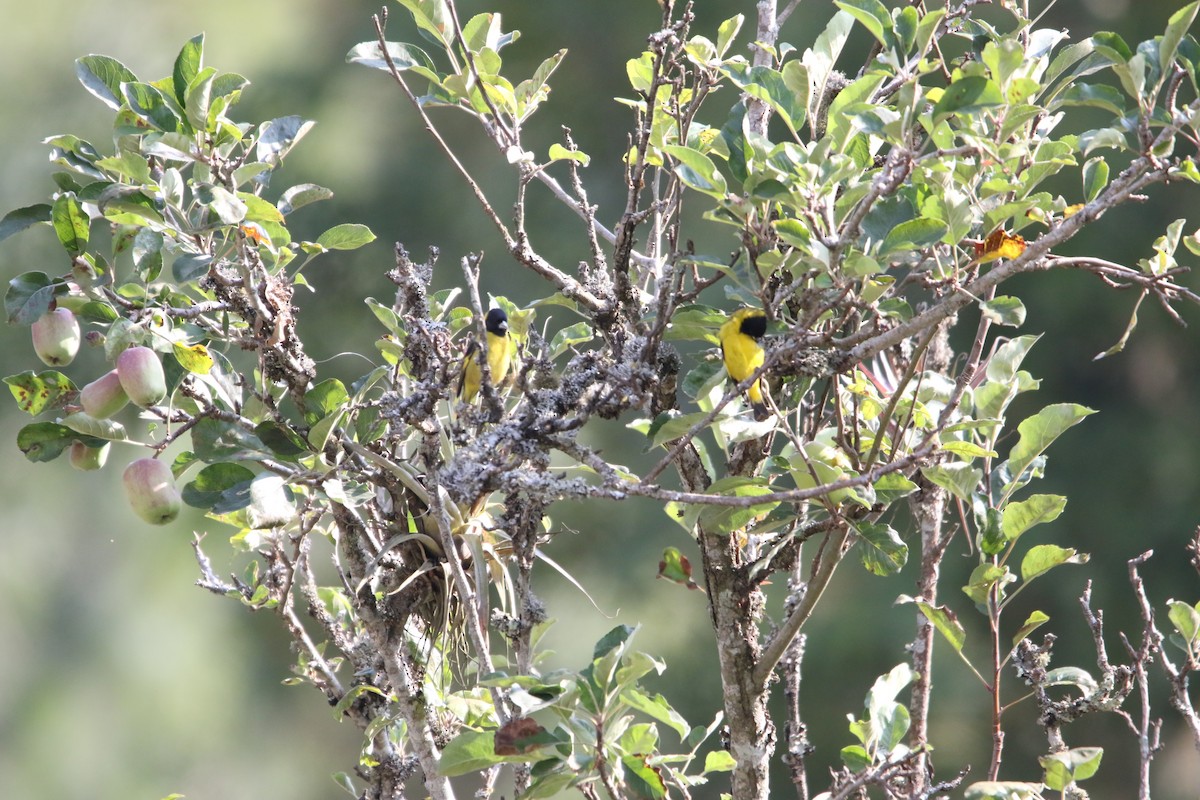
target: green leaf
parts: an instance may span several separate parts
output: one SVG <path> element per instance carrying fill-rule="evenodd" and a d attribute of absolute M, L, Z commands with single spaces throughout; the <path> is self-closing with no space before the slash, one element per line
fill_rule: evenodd
<path fill-rule="evenodd" d="M 252 460 L 268 452 L 258 439 L 237 425 L 209 418 L 205 418 L 195 425 L 191 431 L 192 449 L 197 459 L 205 462 L 212 463 L 229 460 Z"/>
<path fill-rule="evenodd" d="M 1088 160 L 1083 166 L 1082 171 L 1084 202 L 1090 202 L 1095 199 L 1108 183 L 1110 170 L 1106 160 L 1099 157 Z"/>
<path fill-rule="evenodd" d="M 55 296 L 67 292 L 66 283 L 60 280 L 52 280 L 45 272 L 32 271 L 21 274 L 10 280 L 5 297 L 5 310 L 9 324 L 30 325 L 46 312 Z"/>
<path fill-rule="evenodd" d="M 976 75 L 960 78 L 949 85 L 937 102 L 933 112 L 934 120 L 937 121 L 953 115 L 967 115 L 984 109 L 1002 105 L 1005 99 L 999 85 L 985 77 Z"/>
<path fill-rule="evenodd" d="M 669 703 L 662 694 L 649 695 L 637 688 L 627 688 L 621 694 L 621 700 L 630 707 L 668 726 L 673 730 L 684 740 L 687 736 L 690 728 L 687 722 Z"/>
<path fill-rule="evenodd" d="M 682 436 L 695 425 L 708 417 L 708 412 L 696 412 L 691 414 L 677 415 L 673 412 L 666 412 L 655 419 L 647 434 L 651 437 L 651 447 L 662 446 Z"/>
<path fill-rule="evenodd" d="M 247 208 L 245 203 L 234 193 L 229 191 L 223 187 L 209 184 L 196 187 L 195 194 L 198 201 L 210 209 L 221 223 L 225 225 L 236 225 L 245 219 Z"/>
<path fill-rule="evenodd" d="M 172 342 L 172 353 L 181 366 L 187 371 L 194 374 L 205 375 L 211 371 L 214 365 L 214 361 L 204 344 L 186 345 L 180 342 Z"/>
<path fill-rule="evenodd" d="M 172 81 L 176 99 L 181 109 L 187 105 L 187 92 L 188 88 L 199 73 L 203 63 L 203 52 L 204 34 L 202 33 L 187 41 L 177 56 L 173 66 Z"/>
<path fill-rule="evenodd" d="M 913 51 L 918 54 L 925 53 L 942 19 L 946 14 L 947 8 L 933 10 L 921 17 L 915 34 Z"/>
<path fill-rule="evenodd" d="M 51 210 L 51 221 L 60 242 L 67 251 L 73 255 L 77 255 L 87 248 L 89 237 L 90 220 L 73 194 L 63 194 L 56 199 Z"/>
<path fill-rule="evenodd" d="M 631 755 L 620 758 L 626 770 L 626 784 L 634 796 L 646 800 L 659 800 L 667 796 L 667 791 L 658 767 L 649 764 L 646 756 L 640 755 Z"/>
<path fill-rule="evenodd" d="M 972 572 L 967 585 L 963 587 L 963 591 L 979 606 L 983 606 L 987 603 L 989 595 L 994 587 L 998 587 L 1002 599 L 1005 586 L 1016 580 L 1016 576 L 1011 573 L 1006 567 L 985 563 L 977 566 Z"/>
<path fill-rule="evenodd" d="M 329 250 L 352 250 L 363 246 L 375 240 L 375 236 L 366 225 L 353 223 L 344 223 L 327 230 L 318 237 L 317 244 Z"/>
<path fill-rule="evenodd" d="M 997 555 L 1005 550 L 1008 544 L 1003 532 L 1002 513 L 998 508 L 987 508 L 984 516 L 979 525 L 980 529 L 977 538 L 982 552 L 987 555 Z"/>
<path fill-rule="evenodd" d="M 1193 606 L 1181 601 L 1173 600 L 1167 600 L 1168 616 L 1176 632 L 1169 637 L 1171 642 L 1188 654 L 1189 658 L 1196 659 L 1200 654 L 1200 602 Z"/>
<path fill-rule="evenodd" d="M 630 726 L 618 739 L 617 746 L 624 752 L 641 754 L 654 752 L 657 748 L 659 739 L 657 729 L 652 723 L 639 723 Z"/>
<path fill-rule="evenodd" d="M 586 166 L 590 163 L 590 156 L 580 150 L 574 149 L 569 149 L 558 143 L 555 143 L 550 146 L 548 153 L 548 157 L 550 161 L 568 160 L 574 161 Z"/>
<path fill-rule="evenodd" d="M 725 20 L 718 26 L 718 33 L 716 43 L 716 49 L 718 57 L 723 57 L 733 40 L 737 35 L 741 28 L 745 19 L 743 14 L 739 14 Z"/>
<path fill-rule="evenodd" d="M 283 193 L 277 206 L 279 213 L 285 216 L 302 207 L 311 203 L 331 199 L 335 194 L 329 189 L 315 184 L 307 183 L 291 187 Z"/>
<path fill-rule="evenodd" d="M 1053 791 L 1064 791 L 1069 784 L 1090 778 L 1098 771 L 1104 749 L 1097 747 L 1081 747 L 1050 754 L 1038 759 L 1044 770 L 1043 782 Z"/>
<path fill-rule="evenodd" d="M 1081 694 L 1088 695 L 1095 693 L 1099 688 L 1097 681 L 1086 671 L 1077 667 L 1061 667 L 1047 671 L 1044 686 L 1068 686 L 1078 689 Z"/>
<path fill-rule="evenodd" d="M 1163 36 L 1159 41 L 1159 65 L 1164 78 L 1170 74 L 1172 64 L 1178 51 L 1179 46 L 1196 17 L 1200 2 L 1192 2 L 1179 10 L 1170 17 Z"/>
<path fill-rule="evenodd" d="M 109 441 L 128 441 L 128 437 L 124 428 L 121 424 L 109 419 L 101 420 L 95 419 L 81 411 L 66 416 L 59 420 L 61 424 L 79 434 Z"/>
<path fill-rule="evenodd" d="M 550 358 L 554 359 L 563 354 L 576 345 L 591 340 L 594 336 L 592 326 L 585 322 L 580 322 L 559 330 L 554 336 L 550 344 Z"/>
<path fill-rule="evenodd" d="M 864 567 L 873 574 L 883 576 L 898 573 L 907 562 L 908 548 L 895 529 L 886 524 L 862 522 L 856 524 L 855 528 L 863 542 L 862 557 Z"/>
<path fill-rule="evenodd" d="M 185 254 L 176 258 L 172 265 L 172 274 L 176 282 L 181 284 L 196 280 L 208 273 L 212 262 L 212 256 L 204 254 Z"/>
<path fill-rule="evenodd" d="M 246 500 L 238 507 L 244 507 L 248 502 L 248 486 L 255 477 L 255 473 L 247 467 L 235 463 L 223 462 L 206 466 L 196 475 L 195 479 L 185 485 L 182 491 L 183 502 L 190 506 L 202 509 L 211 509 L 222 499 L 222 495 L 234 487 L 242 487 Z M 226 511 L 236 510 L 227 507 Z"/>
<path fill-rule="evenodd" d="M 896 225 L 887 235 L 880 247 L 880 255 L 886 255 L 900 251 L 907 251 L 918 250 L 936 243 L 943 237 L 948 230 L 948 226 L 942 221 L 924 217 L 919 217 Z"/>
<path fill-rule="evenodd" d="M 695 528 L 702 508 L 695 504 L 665 503 L 662 510 L 670 519 L 681 527 L 690 535 L 694 535 Z"/>
<path fill-rule="evenodd" d="M 335 412 L 348 402 L 349 396 L 345 386 L 339 379 L 327 379 L 308 391 L 305 395 L 305 421 L 311 425 Z"/>
<path fill-rule="evenodd" d="M 700 513 L 699 522 L 706 530 L 716 533 L 727 534 L 743 528 L 751 522 L 765 516 L 779 504 L 778 500 L 766 503 L 744 507 L 717 505 L 706 505 Z M 723 478 L 715 482 L 709 488 L 709 493 L 719 495 L 739 497 L 752 497 L 758 495 L 771 493 L 773 490 L 764 478 L 735 477 Z"/>
<path fill-rule="evenodd" d="M 1026 316 L 1026 310 L 1024 305 L 1018 298 L 1011 296 L 997 296 L 993 300 L 981 302 L 979 307 L 983 316 L 996 324 L 1019 327 L 1024 323 Z"/>
<path fill-rule="evenodd" d="M 36 374 L 31 371 L 25 371 L 18 374 L 5 377 L 4 381 L 9 387 L 20 409 L 34 417 L 47 409 L 61 406 L 76 388 L 70 379 L 59 371 L 46 371 Z"/>
<path fill-rule="evenodd" d="M 879 43 L 885 47 L 891 47 L 894 42 L 893 25 L 889 11 L 880 0 L 835 0 L 835 5 L 853 16 L 858 22 L 864 26 Z"/>
<path fill-rule="evenodd" d="M 47 204 L 35 204 L 10 211 L 0 221 L 0 241 L 37 223 L 48 222 L 52 220 L 52 207 Z"/>
<path fill-rule="evenodd" d="M 836 95 L 830 103 L 827 115 L 827 126 L 826 137 L 833 151 L 840 153 L 848 149 L 847 144 L 852 140 L 864 145 L 863 137 L 854 137 L 857 123 L 853 115 L 846 113 L 847 109 L 871 104 L 871 99 L 887 77 L 882 71 L 871 71 L 855 80 Z"/>
<path fill-rule="evenodd" d="M 1025 622 L 1014 635 L 1012 639 L 1012 643 L 1014 647 L 1022 640 L 1039 627 L 1049 621 L 1050 617 L 1043 612 L 1035 610 L 1029 616 Z"/>
<path fill-rule="evenodd" d="M 846 766 L 853 772 L 857 773 L 869 768 L 872 764 L 872 760 L 867 750 L 862 745 L 849 745 L 842 748 L 840 752 L 841 757 Z"/>
<path fill-rule="evenodd" d="M 920 16 L 915 7 L 905 6 L 896 14 L 894 29 L 898 54 L 905 55 L 911 53 L 917 37 Z"/>
<path fill-rule="evenodd" d="M 1003 88 L 1009 88 L 1013 77 L 1027 56 L 1025 49 L 1017 39 L 1004 39 L 997 41 L 990 41 L 983 47 L 981 59 L 988 68 L 992 78 Z"/>
<path fill-rule="evenodd" d="M 966 640 L 966 631 L 957 618 L 955 612 L 945 605 L 933 606 L 922 601 L 917 601 L 918 608 L 956 652 L 961 652 Z"/>
<path fill-rule="evenodd" d="M 1096 50 L 1105 54 L 1110 58 L 1113 64 L 1124 64 L 1133 58 L 1134 54 L 1122 37 L 1115 33 L 1103 31 L 1095 34 L 1092 38 Z"/>
<path fill-rule="evenodd" d="M 909 728 L 909 717 L 907 709 L 896 701 L 896 696 L 916 678 L 916 674 L 908 664 L 902 662 L 885 674 L 878 677 L 867 694 L 865 705 L 869 722 L 871 735 L 867 744 L 874 744 L 889 754 L 901 741 Z"/>
<path fill-rule="evenodd" d="M 295 460 L 310 451 L 304 440 L 297 432 L 275 421 L 264 421 L 255 427 L 255 434 L 264 445 L 270 449 L 275 456 L 289 460 Z"/>
<path fill-rule="evenodd" d="M 988 380 L 1000 383 L 1007 383 L 1013 381 L 1022 362 L 1028 352 L 1041 336 L 1035 335 L 1024 335 L 1007 341 L 998 347 L 987 363 L 985 373 Z"/>
<path fill-rule="evenodd" d="M 730 77 L 733 82 L 747 94 L 765 102 L 775 110 L 794 137 L 800 138 L 799 130 L 803 125 L 807 113 L 809 85 L 808 73 L 803 64 L 797 61 L 791 61 L 786 64 L 781 72 L 765 66 L 746 67 L 745 63 L 737 62 L 728 64 L 722 71 Z"/>
<path fill-rule="evenodd" d="M 873 486 L 877 502 L 886 506 L 890 505 L 895 501 L 917 491 L 918 485 L 896 471 L 882 476 Z"/>
<path fill-rule="evenodd" d="M 296 143 L 311 130 L 315 122 L 302 119 L 298 116 L 293 115 L 270 120 L 262 124 L 255 152 L 255 160 L 274 165 L 279 163 Z"/>
<path fill-rule="evenodd" d="M 432 72 L 435 65 L 426 53 L 417 46 L 395 42 L 386 42 L 387 54 L 398 71 L 418 68 Z M 357 44 L 347 54 L 345 61 L 388 72 L 389 67 L 379 47 L 378 42 L 374 40 Z"/>
<path fill-rule="evenodd" d="M 212 86 L 211 95 L 214 100 L 218 98 L 226 98 L 226 105 L 221 108 L 234 105 L 240 96 L 241 90 L 250 83 L 246 78 L 236 73 L 223 73 L 214 78 Z"/>
<path fill-rule="evenodd" d="M 941 448 L 942 450 L 966 459 L 991 457 L 995 457 L 996 453 L 970 441 L 957 439 L 953 439 L 942 443 Z"/>
<path fill-rule="evenodd" d="M 1125 95 L 1114 87 L 1103 85 L 1076 83 L 1062 91 L 1053 107 L 1074 106 L 1087 107 L 1103 109 L 1118 117 L 1124 116 L 1127 112 Z"/>
<path fill-rule="evenodd" d="M 1027 582 L 1062 564 L 1085 564 L 1089 559 L 1089 555 L 1079 553 L 1073 548 L 1064 548 L 1048 544 L 1032 547 L 1022 560 L 1021 569 L 1022 579 Z"/>
<path fill-rule="evenodd" d="M 617 625 L 605 634 L 594 646 L 592 656 L 593 660 L 600 659 L 629 642 L 632 637 L 636 632 L 638 628 L 628 625 Z"/>
<path fill-rule="evenodd" d="M 62 166 L 74 173 L 84 176 L 92 180 L 101 180 L 106 176 L 94 165 L 101 157 L 98 151 L 88 142 L 72 135 L 59 135 L 46 138 L 43 143 L 51 146 L 50 159 L 51 163 Z M 54 176 L 55 180 L 67 192 L 82 191 L 71 175 L 59 173 Z"/>
<path fill-rule="evenodd" d="M 1012 482 L 1004 487 L 1005 496 L 1011 492 L 1025 471 L 1060 435 L 1086 417 L 1097 412 L 1089 408 L 1076 404 L 1055 404 L 1044 408 L 1036 414 L 1023 420 L 1018 426 L 1019 439 L 1010 452 L 1008 461 Z"/>
<path fill-rule="evenodd" d="M 970 463 L 960 462 L 950 462 L 943 464 L 930 465 L 922 468 L 922 474 L 928 479 L 948 491 L 954 496 L 969 503 L 983 475 L 982 470 L 972 467 Z"/>
<path fill-rule="evenodd" d="M 544 59 L 535 71 L 531 78 L 520 82 L 514 91 L 517 108 L 517 114 L 522 120 L 528 118 L 533 112 L 549 95 L 548 80 L 568 52 L 563 48 L 553 55 Z"/>
<path fill-rule="evenodd" d="M 438 765 L 438 773 L 446 777 L 453 777 L 478 771 L 508 759 L 495 753 L 495 731 L 478 732 L 471 730 L 464 730 L 447 744 L 443 750 Z"/>
<path fill-rule="evenodd" d="M 726 192 L 726 183 L 724 178 L 718 171 L 713 161 L 706 155 L 697 150 L 681 145 L 667 145 L 662 149 L 680 162 L 674 170 L 682 182 L 689 187 L 718 199 L 723 199 Z"/>
<path fill-rule="evenodd" d="M 677 547 L 666 547 L 659 563 L 657 577 L 685 586 L 690 589 L 700 589 L 692 577 L 692 568 L 690 562 Z"/>
<path fill-rule="evenodd" d="M 72 429 L 60 424 L 49 422 L 41 422 L 25 426 L 17 433 L 17 446 L 30 462 L 47 462 L 55 459 L 79 437 Z"/>
<path fill-rule="evenodd" d="M 138 118 L 157 130 L 167 132 L 177 132 L 181 130 L 180 120 L 167 102 L 161 91 L 153 85 L 135 82 L 128 82 L 122 85 L 122 93 L 129 107 Z"/>
<path fill-rule="evenodd" d="M 1043 800 L 1043 784 L 1037 783 L 1005 781 L 1007 782 L 985 781 L 969 785 L 964 791 L 964 800 Z"/>
<path fill-rule="evenodd" d="M 726 750 L 715 750 L 707 752 L 705 759 L 703 773 L 732 771 L 736 764 L 736 759 Z"/>
<path fill-rule="evenodd" d="M 161 233 L 148 228 L 143 228 L 135 235 L 131 253 L 137 275 L 146 283 L 152 282 L 157 279 L 162 270 L 164 237 Z"/>
<path fill-rule="evenodd" d="M 1085 156 L 1100 148 L 1111 148 L 1119 151 L 1128 149 L 1128 143 L 1124 131 L 1115 127 L 1110 127 L 1088 131 L 1079 135 L 1079 146 Z"/>
<path fill-rule="evenodd" d="M 830 20 L 826 27 L 814 42 L 813 47 L 804 53 L 803 62 L 808 70 L 811 83 L 809 117 L 814 120 L 818 119 L 822 104 L 827 103 L 826 90 L 829 78 L 853 27 L 854 19 L 848 12 L 839 10 Z"/>
<path fill-rule="evenodd" d="M 1010 503 L 1003 509 L 1003 533 L 1005 541 L 1010 542 L 1014 541 L 1026 531 L 1036 525 L 1053 521 L 1061 514 L 1067 502 L 1067 497 L 1057 495 L 1037 494 L 1023 501 Z"/>
<path fill-rule="evenodd" d="M 218 71 L 210 67 L 203 67 L 192 79 L 183 91 L 184 97 L 181 103 L 187 120 L 193 130 L 214 132 L 218 130 L 218 121 L 212 114 L 213 88 Z"/>
<path fill-rule="evenodd" d="M 114 111 L 120 110 L 122 103 L 121 83 L 138 81 L 136 75 L 116 59 L 100 55 L 89 55 L 76 60 L 76 75 L 86 90 L 101 100 Z"/>
<path fill-rule="evenodd" d="M 141 226 L 150 225 L 163 225 L 163 220 L 154 200 L 138 187 L 121 184 L 111 184 L 95 200 L 106 220 L 120 225 Z"/>

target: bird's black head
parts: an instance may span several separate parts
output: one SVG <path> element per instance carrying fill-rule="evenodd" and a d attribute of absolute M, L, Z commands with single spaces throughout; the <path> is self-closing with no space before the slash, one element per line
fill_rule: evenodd
<path fill-rule="evenodd" d="M 765 315 L 761 314 L 755 314 L 744 318 L 741 323 L 739 329 L 741 333 L 756 339 L 761 338 L 765 335 L 767 328 L 767 321 Z"/>
<path fill-rule="evenodd" d="M 498 336 L 506 336 L 508 329 L 508 320 L 506 312 L 502 309 L 498 308 L 493 308 L 488 311 L 485 320 L 485 327 L 488 332 Z"/>

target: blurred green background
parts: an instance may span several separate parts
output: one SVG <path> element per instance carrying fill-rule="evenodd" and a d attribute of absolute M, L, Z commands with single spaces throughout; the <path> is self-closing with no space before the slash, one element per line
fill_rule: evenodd
<path fill-rule="evenodd" d="M 165 529 L 149 529 L 130 514 L 119 490 L 120 450 L 100 474 L 73 472 L 64 461 L 28 465 L 13 443 L 24 416 L 11 404 L 0 415 L 0 643 L 0 798 L 155 798 L 177 791 L 193 798 L 284 796 L 300 800 L 339 796 L 329 774 L 353 768 L 359 737 L 310 689 L 281 686 L 292 658 L 274 620 L 198 590 L 188 531 L 206 527 L 195 515 Z M 44 201 L 52 186 L 42 138 L 68 132 L 109 145 L 109 113 L 75 82 L 73 59 L 88 53 L 112 55 L 149 80 L 167 74 L 182 42 L 203 30 L 208 64 L 252 80 L 236 116 L 249 121 L 296 113 L 319 123 L 288 160 L 272 191 L 308 181 L 332 188 L 335 200 L 296 213 L 292 235 L 310 240 L 335 222 L 366 222 L 380 239 L 361 251 L 328 255 L 306 273 L 318 292 L 300 295 L 302 335 L 325 375 L 353 378 L 368 368 L 353 352 L 370 352 L 378 331 L 361 298 L 389 296 L 390 243 L 400 240 L 417 256 L 439 245 L 438 286 L 460 282 L 458 260 L 468 251 L 486 251 L 484 288 L 523 304 L 541 288 L 504 256 L 499 239 L 384 74 L 343 63 L 348 48 L 371 37 L 371 3 L 310 0 L 182 3 L 129 0 L 0 2 L 0 211 Z M 1143 569 L 1157 609 L 1169 598 L 1200 600 L 1200 581 L 1187 565 L 1183 546 L 1200 519 L 1197 340 L 1148 303 L 1127 352 L 1095 363 L 1092 358 L 1119 338 L 1134 299 L 1082 274 L 1030 275 L 1010 285 L 1030 309 L 1024 332 L 1046 333 L 1027 365 L 1044 382 L 1024 412 L 1052 402 L 1081 402 L 1101 411 L 1055 445 L 1044 487 L 1071 497 L 1065 515 L 1038 537 L 1093 554 L 1090 567 L 1063 569 L 1023 594 L 1009 621 L 1014 627 L 1035 607 L 1050 613 L 1059 641 L 1056 664 L 1095 667 L 1077 599 L 1090 576 L 1096 605 L 1105 609 L 1110 653 L 1122 661 L 1119 628 L 1136 633 L 1136 613 L 1124 570 L 1126 560 L 1152 547 L 1158 555 Z M 652 503 L 555 508 L 560 531 L 549 553 L 587 585 L 600 611 L 549 569 L 543 575 L 542 594 L 561 623 L 550 637 L 554 665 L 582 666 L 594 641 L 615 623 L 643 623 L 640 644 L 671 666 L 657 684 L 693 724 L 705 724 L 721 703 L 703 597 L 653 578 L 664 545 L 692 546 Z M 565 123 L 592 160 L 589 190 L 610 225 L 621 197 L 618 165 L 630 116 L 611 98 L 625 94 L 624 61 L 637 55 L 659 16 L 652 0 L 464 3 L 463 14 L 499 9 L 524 38 L 504 53 L 511 75 L 522 77 L 558 48 L 568 48 L 551 100 L 528 130 L 527 144 L 542 154 Z M 913 613 L 889 602 L 911 588 L 913 569 L 894 579 L 871 578 L 851 563 L 842 568 L 809 631 L 804 703 L 816 751 L 809 768 L 818 783 L 849 739 L 844 715 L 858 712 L 873 678 L 904 659 Z M 935 763 L 948 774 L 972 760 L 974 781 L 987 769 L 987 696 L 941 646 L 934 706 Z M 1196 187 L 1168 187 L 1149 202 L 1110 214 L 1069 250 L 1133 264 L 1165 226 L 1197 204 Z M 1182 2 L 1062 1 L 1051 8 L 1041 24 L 1069 29 L 1074 39 L 1109 28 L 1134 43 L 1157 33 Z M 1069 744 L 1108 747 L 1093 797 L 1130 797 L 1136 744 L 1122 720 L 1112 715 L 1066 729 Z M 567 271 L 587 252 L 578 222 L 536 186 L 529 197 L 534 246 Z M 513 198 L 510 168 L 465 118 L 441 112 L 442 129 L 503 211 Z M 1174 718 L 1165 716 L 1165 752 L 1153 763 L 1156 798 L 1195 798 L 1200 762 Z M 68 266 L 49 229 L 39 228 L 0 243 L 0 277 L 37 268 L 58 275 Z M 1014 711 L 1003 777 L 1034 781 L 1044 743 L 1025 705 Z M 960 592 L 972 559 L 954 556 L 942 597 L 958 608 L 971 636 L 967 650 L 982 658 L 983 630 Z M 25 327 L 0 329 L 1 374 L 38 368 Z M 806 2 L 781 37 L 803 49 L 817 35 L 833 6 Z M 754 11 L 750 0 L 699 0 L 695 31 L 710 34 L 724 17 Z M 592 433 L 612 460 L 636 466 L 648 458 L 615 424 Z M 208 541 L 220 573 L 238 568 L 224 544 L 230 531 L 212 528 Z M 67 372 L 83 382 L 101 370 L 98 353 L 86 353 Z M 400 7 L 392 5 L 392 38 L 414 40 Z M 1153 689 L 1159 713 L 1169 714 L 1158 674 Z M 731 242 L 697 242 L 719 251 Z"/>

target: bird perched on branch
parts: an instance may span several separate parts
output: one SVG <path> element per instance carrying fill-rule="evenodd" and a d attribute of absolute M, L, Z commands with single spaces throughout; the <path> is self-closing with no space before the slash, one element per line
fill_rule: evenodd
<path fill-rule="evenodd" d="M 718 333 L 725 368 L 731 380 L 739 384 L 751 376 L 764 362 L 765 354 L 760 342 L 766 332 L 766 318 L 764 310 L 752 308 L 741 308 L 734 312 L 728 321 L 721 326 Z M 755 380 L 746 391 L 757 422 L 768 418 L 770 412 L 765 404 L 759 380 Z"/>
<path fill-rule="evenodd" d="M 485 317 L 486 343 L 486 355 L 492 384 L 497 387 L 505 378 L 509 370 L 511 359 L 510 340 L 508 334 L 508 320 L 506 312 L 500 308 L 491 308 Z M 460 399 L 467 403 L 472 402 L 480 390 L 482 381 L 482 371 L 477 354 L 478 346 L 473 338 L 463 361 L 457 391 Z"/>

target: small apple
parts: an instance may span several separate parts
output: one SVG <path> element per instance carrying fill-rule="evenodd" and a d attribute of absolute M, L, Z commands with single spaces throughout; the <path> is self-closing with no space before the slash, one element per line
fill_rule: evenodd
<path fill-rule="evenodd" d="M 156 458 L 145 457 L 134 461 L 124 471 L 123 482 L 127 498 L 133 511 L 146 522 L 157 525 L 167 524 L 177 518 L 182 508 L 182 496 L 176 486 L 169 466 Z"/>
<path fill-rule="evenodd" d="M 167 392 L 164 372 L 159 357 L 152 349 L 141 345 L 124 350 L 118 358 L 116 370 L 121 384 L 129 398 L 135 405 L 145 408 L 158 404 L 166 397 Z"/>
<path fill-rule="evenodd" d="M 83 387 L 80 394 L 80 402 L 85 413 L 96 419 L 106 419 L 114 415 L 127 404 L 129 399 L 121 383 L 116 369 L 114 369 Z"/>
<path fill-rule="evenodd" d="M 101 469 L 106 461 L 111 446 L 106 442 L 100 447 L 91 447 L 78 440 L 74 440 L 69 449 L 69 460 L 72 467 L 82 471 L 91 471 Z"/>
<path fill-rule="evenodd" d="M 80 327 L 74 314 L 66 308 L 59 307 L 47 312 L 32 324 L 32 337 L 34 349 L 39 359 L 49 366 L 64 366 L 70 364 L 78 352 L 82 337 Z"/>

